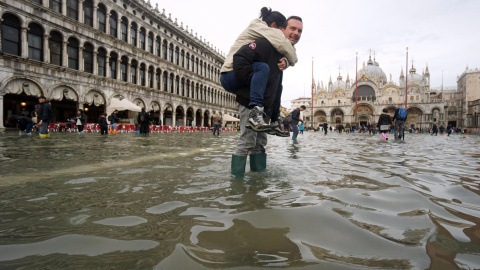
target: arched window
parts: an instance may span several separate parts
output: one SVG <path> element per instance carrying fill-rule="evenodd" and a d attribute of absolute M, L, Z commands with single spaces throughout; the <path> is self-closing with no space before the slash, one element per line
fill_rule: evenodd
<path fill-rule="evenodd" d="M 177 46 L 175 49 L 175 64 L 178 65 L 179 65 L 179 49 Z"/>
<path fill-rule="evenodd" d="M 169 49 L 169 56 L 170 60 L 169 58 L 170 62 L 174 63 L 173 62 L 174 58 L 173 49 L 173 44 L 170 44 Z"/>
<path fill-rule="evenodd" d="M 111 11 L 110 16 L 109 22 L 110 26 L 110 30 L 109 34 L 114 37 L 117 38 L 117 13 L 115 11 Z"/>
<path fill-rule="evenodd" d="M 137 42 L 137 24 L 134 22 L 132 22 L 130 30 L 131 34 L 131 44 L 134 46 L 136 46 Z"/>
<path fill-rule="evenodd" d="M 113 79 L 117 79 L 117 66 L 118 56 L 117 54 L 112 52 L 110 55 L 110 77 Z"/>
<path fill-rule="evenodd" d="M 91 44 L 87 43 L 84 46 L 83 56 L 84 66 L 84 71 L 93 74 L 93 47 Z"/>
<path fill-rule="evenodd" d="M 67 17 L 71 18 L 75 20 L 78 20 L 78 0 L 67 0 Z"/>
<path fill-rule="evenodd" d="M 144 50 L 146 50 L 145 44 L 145 40 L 146 32 L 145 28 L 141 27 L 140 30 L 140 36 L 139 34 L 140 42 L 140 48 Z"/>
<path fill-rule="evenodd" d="M 156 87 L 159 91 L 161 88 L 161 80 L 160 82 L 161 71 L 162 70 L 158 69 L 156 71 L 155 77 L 156 83 L 157 84 Z"/>
<path fill-rule="evenodd" d="M 174 93 L 174 87 L 173 78 L 173 74 L 170 74 L 169 80 L 170 92 L 170 93 Z"/>
<path fill-rule="evenodd" d="M 200 64 L 199 69 L 200 67 L 199 71 L 197 67 L 197 73 L 199 73 L 202 77 L 203 73 L 203 62 L 204 61 L 200 60 Z"/>
<path fill-rule="evenodd" d="M 58 13 L 61 13 L 61 4 L 62 6 L 61 0 L 49 0 L 49 8 Z"/>
<path fill-rule="evenodd" d="M 140 66 L 139 75 L 140 83 L 142 86 L 146 86 L 145 74 L 146 68 L 145 64 L 142 63 Z"/>
<path fill-rule="evenodd" d="M 41 5 L 42 5 L 42 0 L 33 0 L 33 2 L 35 2 Z"/>
<path fill-rule="evenodd" d="M 122 17 L 121 22 L 121 40 L 125 42 L 128 42 L 127 38 L 128 32 L 128 19 L 126 17 Z"/>
<path fill-rule="evenodd" d="M 83 4 L 84 12 L 84 23 L 89 26 L 93 27 L 93 1 L 91 0 L 85 0 Z"/>
<path fill-rule="evenodd" d="M 17 17 L 10 14 L 4 14 L 2 17 L 3 20 L 1 24 L 2 30 L 2 46 L 3 52 L 12 55 L 21 56 L 21 33 L 20 29 L 21 23 Z"/>
<path fill-rule="evenodd" d="M 161 45 L 160 37 L 157 37 L 155 43 L 156 55 L 160 57 L 161 46 L 160 43 Z"/>
<path fill-rule="evenodd" d="M 98 26 L 98 30 L 103 31 L 101 32 L 106 32 L 106 9 L 104 5 L 100 4 L 98 7 L 97 16 Z"/>
<path fill-rule="evenodd" d="M 175 79 L 175 92 L 178 96 L 180 93 L 179 82 L 179 78 L 178 75 Z"/>
<path fill-rule="evenodd" d="M 198 73 L 199 71 L 199 62 L 198 58 L 196 58 L 195 63 L 195 71 L 194 72 Z"/>
<path fill-rule="evenodd" d="M 199 86 L 197 82 L 195 90 L 195 96 L 198 101 L 199 98 Z"/>
<path fill-rule="evenodd" d="M 152 53 L 154 52 L 153 49 L 153 38 L 154 40 L 153 34 L 151 31 L 148 36 L 148 52 Z"/>
<path fill-rule="evenodd" d="M 167 42 L 168 41 L 164 40 L 162 46 L 163 59 L 167 60 Z"/>
<path fill-rule="evenodd" d="M 106 75 L 106 50 L 102 48 L 100 48 L 99 50 L 98 48 L 97 59 L 98 71 L 98 75 L 101 76 L 105 77 Z"/>
<path fill-rule="evenodd" d="M 189 63 L 190 59 L 189 54 L 188 52 L 186 55 L 186 69 L 189 70 L 190 68 L 190 61 Z"/>
<path fill-rule="evenodd" d="M 131 77 L 131 83 L 136 84 L 137 84 L 137 78 L 136 71 L 138 64 L 136 60 L 132 60 L 130 69 Z"/>
<path fill-rule="evenodd" d="M 190 82 L 191 81 L 187 80 L 186 87 L 186 91 L 187 97 L 190 97 Z"/>
<path fill-rule="evenodd" d="M 121 58 L 120 65 L 120 80 L 126 82 L 127 82 L 127 68 L 128 58 L 124 56 Z"/>
<path fill-rule="evenodd" d="M 72 69 L 77 69 L 78 71 L 79 65 L 79 42 L 74 38 L 69 38 L 68 41 L 67 49 L 68 59 L 68 67 Z"/>
<path fill-rule="evenodd" d="M 50 62 L 51 64 L 61 66 L 62 64 L 62 48 L 63 38 L 62 36 L 59 32 L 53 31 L 50 33 L 49 44 L 50 58 Z"/>
<path fill-rule="evenodd" d="M 154 69 L 152 66 L 150 66 L 148 72 L 148 85 L 151 89 L 152 88 L 154 87 L 153 83 L 153 79 Z"/>
<path fill-rule="evenodd" d="M 181 66 L 184 68 L 185 64 L 185 53 L 182 49 L 180 57 Z"/>
<path fill-rule="evenodd" d="M 42 61 L 43 61 L 43 35 L 44 31 L 43 28 L 39 25 L 35 23 L 31 23 L 30 25 L 29 23 L 29 28 L 27 37 L 28 43 L 28 58 L 33 60 Z"/>
<path fill-rule="evenodd" d="M 162 78 L 163 85 L 163 89 L 166 93 L 168 91 L 167 80 L 167 72 L 164 72 Z"/>

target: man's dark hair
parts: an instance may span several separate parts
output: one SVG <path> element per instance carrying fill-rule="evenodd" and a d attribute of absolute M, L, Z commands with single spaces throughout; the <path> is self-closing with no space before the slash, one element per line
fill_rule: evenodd
<path fill-rule="evenodd" d="M 287 23 L 288 25 L 288 21 L 292 19 L 298 20 L 303 23 L 302 18 L 298 16 L 291 16 L 287 19 Z"/>
<path fill-rule="evenodd" d="M 306 106 L 302 105 L 301 108 L 304 108 L 302 109 L 306 110 Z"/>
<path fill-rule="evenodd" d="M 272 11 L 271 8 L 263 7 L 261 10 L 261 14 L 259 18 L 263 20 L 269 27 L 272 23 L 276 22 L 277 27 L 282 27 L 287 24 L 286 23 L 287 21 L 285 16 L 281 13 L 277 11 Z"/>

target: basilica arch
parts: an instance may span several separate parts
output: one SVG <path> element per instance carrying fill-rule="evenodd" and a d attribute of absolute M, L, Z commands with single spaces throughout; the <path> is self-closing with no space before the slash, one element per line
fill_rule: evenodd
<path fill-rule="evenodd" d="M 424 122 L 423 119 L 424 112 L 419 108 L 417 107 L 411 107 L 407 108 L 407 119 L 405 122 L 405 126 L 406 126 L 411 129 L 412 125 L 416 128 L 422 128 L 426 127 Z"/>
<path fill-rule="evenodd" d="M 331 118 L 330 123 L 338 124 L 343 123 L 345 119 L 344 118 L 345 115 L 343 111 L 339 108 L 334 108 L 331 113 L 330 116 Z"/>
<path fill-rule="evenodd" d="M 317 123 L 323 123 L 327 122 L 327 116 L 326 112 L 322 110 L 319 110 L 314 113 L 314 122 Z"/>
<path fill-rule="evenodd" d="M 375 91 L 372 85 L 366 84 L 358 86 L 358 94 L 354 89 L 352 97 L 352 101 L 359 100 L 357 101 L 363 101 L 361 100 L 370 101 L 374 101 L 376 100 L 376 96 Z M 358 95 L 358 99 L 357 98 Z"/>

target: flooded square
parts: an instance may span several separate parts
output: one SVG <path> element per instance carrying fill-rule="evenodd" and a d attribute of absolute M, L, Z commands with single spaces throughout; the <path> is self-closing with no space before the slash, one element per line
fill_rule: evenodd
<path fill-rule="evenodd" d="M 261 269 L 480 269 L 480 136 L 470 135 L 433 136 L 422 134 L 408 134 L 405 141 L 394 141 L 391 133 L 388 141 L 382 141 L 380 135 L 323 133 L 309 132 L 299 135 L 297 144 L 289 138 L 268 136 L 266 173 L 250 172 L 248 163 L 244 178 L 235 178 L 230 173 L 230 164 L 239 133 L 223 132 L 216 138 L 209 132 L 165 133 L 142 136 L 126 133 L 104 136 L 97 134 L 53 133 L 51 138 L 43 139 L 8 133 L 0 133 L 0 269 L 9 269 Z"/>

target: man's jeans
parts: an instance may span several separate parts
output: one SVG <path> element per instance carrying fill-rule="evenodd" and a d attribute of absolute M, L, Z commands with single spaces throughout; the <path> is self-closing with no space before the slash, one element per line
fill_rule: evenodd
<path fill-rule="evenodd" d="M 111 125 L 111 129 L 114 130 L 118 129 L 117 128 L 117 123 L 112 123 Z"/>
<path fill-rule="evenodd" d="M 250 110 L 246 107 L 239 105 L 240 123 L 240 131 L 241 129 L 240 135 L 236 149 L 234 154 L 238 156 L 246 156 L 249 154 L 253 155 L 256 154 L 261 154 L 265 153 L 265 147 L 267 144 L 267 132 L 256 132 L 251 129 L 247 129 L 245 126 L 248 121 L 248 117 Z"/>
<path fill-rule="evenodd" d="M 219 124 L 215 124 L 214 127 L 213 132 L 214 136 L 217 131 L 218 136 L 220 131 L 220 126 L 222 125 Z"/>
<path fill-rule="evenodd" d="M 292 138 L 294 141 L 297 137 L 299 132 L 298 127 L 298 125 L 291 125 L 293 133 Z"/>
<path fill-rule="evenodd" d="M 41 124 L 38 128 L 39 133 L 42 134 L 48 134 L 48 132 L 49 122 L 42 122 L 42 126 Z"/>
<path fill-rule="evenodd" d="M 269 69 L 268 64 L 261 62 L 255 62 L 252 64 L 253 74 L 250 85 L 250 101 L 249 106 L 257 106 L 264 107 L 264 95 L 266 86 L 268 81 Z M 245 84 L 240 81 L 236 76 L 233 70 L 222 74 L 221 75 L 220 81 L 225 90 L 231 93 L 236 94 L 237 90 Z"/>
<path fill-rule="evenodd" d="M 401 139 L 399 137 L 400 131 L 404 129 L 404 121 L 402 120 L 397 120 L 399 119 L 395 120 L 395 124 L 394 128 L 395 132 L 394 136 L 395 140 Z"/>

